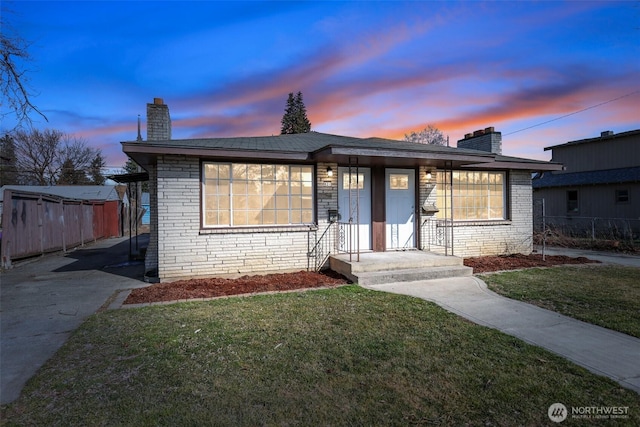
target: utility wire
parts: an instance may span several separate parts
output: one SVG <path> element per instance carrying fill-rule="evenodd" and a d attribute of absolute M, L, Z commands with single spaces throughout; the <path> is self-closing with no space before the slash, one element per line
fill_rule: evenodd
<path fill-rule="evenodd" d="M 599 103 L 571 113 L 558 117 L 521 129 L 505 134 L 504 136 L 510 135 L 530 129 L 536 127 L 556 121 L 588 110 L 616 101 L 621 99 L 635 94 L 640 93 L 640 89 L 635 91 L 610 100 Z"/>

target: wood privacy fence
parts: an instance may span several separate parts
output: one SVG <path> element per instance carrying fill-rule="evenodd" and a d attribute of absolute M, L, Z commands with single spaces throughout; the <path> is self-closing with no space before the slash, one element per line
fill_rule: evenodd
<path fill-rule="evenodd" d="M 5 190 L 2 208 L 1 256 L 3 268 L 10 268 L 12 260 L 60 250 L 66 251 L 74 247 L 103 238 L 116 237 L 120 236 L 120 201 L 95 201 L 77 200 L 42 194 Z"/>

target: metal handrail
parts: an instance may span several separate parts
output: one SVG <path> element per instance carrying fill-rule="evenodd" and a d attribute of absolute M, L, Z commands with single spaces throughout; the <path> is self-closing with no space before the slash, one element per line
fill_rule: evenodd
<path fill-rule="evenodd" d="M 321 235 L 316 241 L 312 249 L 308 251 L 307 255 L 309 259 L 314 259 L 314 271 L 319 271 L 325 263 L 331 253 L 331 243 L 326 241 L 331 235 L 330 231 L 336 222 L 330 222 Z"/>

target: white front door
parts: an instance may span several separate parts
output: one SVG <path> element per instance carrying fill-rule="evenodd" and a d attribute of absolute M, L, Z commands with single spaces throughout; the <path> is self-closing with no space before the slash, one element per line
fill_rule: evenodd
<path fill-rule="evenodd" d="M 341 236 L 339 242 L 339 250 L 348 252 L 368 250 L 372 250 L 371 231 L 371 172 L 369 168 L 359 168 L 356 174 L 356 168 L 351 167 L 351 176 L 348 167 L 338 167 L 338 193 Z"/>
<path fill-rule="evenodd" d="M 411 169 L 386 169 L 385 180 L 386 178 L 386 245 L 387 249 L 402 249 L 415 248 L 415 228 L 414 224 L 415 192 L 415 170 Z"/>

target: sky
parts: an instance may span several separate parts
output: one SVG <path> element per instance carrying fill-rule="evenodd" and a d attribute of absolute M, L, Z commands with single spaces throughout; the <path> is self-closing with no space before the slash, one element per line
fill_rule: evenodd
<path fill-rule="evenodd" d="M 468 133 L 491 126 L 502 133 L 504 155 L 549 160 L 552 154 L 543 148 L 574 140 L 596 137 L 608 129 L 617 133 L 640 128 L 640 2 L 471 1 L 455 2 L 433 1 L 274 2 L 162 1 L 1 1 L 3 32 L 12 31 L 29 42 L 30 62 L 23 64 L 34 104 L 46 115 L 48 122 L 33 114 L 34 127 L 56 129 L 83 139 L 103 152 L 108 167 L 119 168 L 127 161 L 119 142 L 136 140 L 138 115 L 142 122 L 142 136 L 146 139 L 146 104 L 160 97 L 170 107 L 173 139 L 210 137 L 278 135 L 288 93 L 301 91 L 313 131 L 349 136 L 400 139 L 431 124 L 448 136 L 452 147 Z M 3 117 L 2 130 L 14 127 L 10 117 Z"/>

